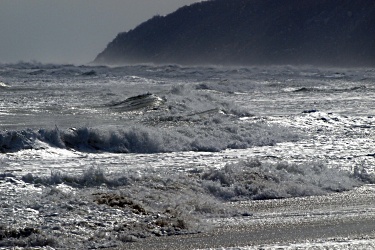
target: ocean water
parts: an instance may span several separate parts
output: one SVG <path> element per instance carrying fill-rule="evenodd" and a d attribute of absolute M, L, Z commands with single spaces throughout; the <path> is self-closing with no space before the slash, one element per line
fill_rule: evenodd
<path fill-rule="evenodd" d="M 32 63 L 0 64 L 0 247 L 89 248 L 120 248 L 132 243 L 167 236 L 173 237 L 206 233 L 221 227 L 221 223 L 232 224 L 231 220 L 249 225 L 259 220 L 260 213 L 250 204 L 281 200 L 296 200 L 306 197 L 317 197 L 351 192 L 369 195 L 357 206 L 354 200 L 351 213 L 339 213 L 337 218 L 352 218 L 360 205 L 369 217 L 375 217 L 373 194 L 375 153 L 375 70 L 367 68 L 344 69 L 340 68 L 320 68 L 309 66 L 227 67 L 202 66 L 186 67 L 175 65 L 139 65 L 115 67 L 61 65 Z M 364 247 L 373 246 L 373 235 L 367 235 L 367 239 L 350 238 L 347 245 L 343 240 L 322 239 L 313 243 L 299 242 L 284 246 L 289 249 L 320 246 L 342 250 L 352 243 Z M 319 210 L 325 217 L 333 212 L 328 210 Z M 286 214 L 280 213 L 276 217 L 281 220 Z M 270 249 L 284 245 L 270 244 Z M 278 220 L 267 216 L 267 222 Z"/>

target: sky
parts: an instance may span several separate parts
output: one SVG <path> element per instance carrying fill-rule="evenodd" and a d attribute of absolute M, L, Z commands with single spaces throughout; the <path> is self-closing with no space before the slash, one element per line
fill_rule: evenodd
<path fill-rule="evenodd" d="M 156 15 L 166 15 L 176 10 L 180 7 L 202 0 L 0 0 L 0 63 L 16 63 L 22 61 L 26 62 L 35 61 L 45 63 L 65 63 L 82 64 L 90 62 L 95 59 L 96 55 L 105 49 L 108 43 L 114 39 L 118 33 L 127 31 Z"/>

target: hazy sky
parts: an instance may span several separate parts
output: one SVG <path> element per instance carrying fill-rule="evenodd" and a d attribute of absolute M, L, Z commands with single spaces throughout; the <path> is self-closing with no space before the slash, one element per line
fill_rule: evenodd
<path fill-rule="evenodd" d="M 0 0 L 0 63 L 24 61 L 31 61 L 59 63 L 72 63 L 79 64 L 92 61 L 119 32 L 127 31 L 134 28 L 139 24 L 158 14 L 165 15 L 181 7 L 201 0 Z"/>

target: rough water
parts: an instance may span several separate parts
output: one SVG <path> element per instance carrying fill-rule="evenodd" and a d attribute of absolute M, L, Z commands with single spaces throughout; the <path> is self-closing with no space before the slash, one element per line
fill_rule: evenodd
<path fill-rule="evenodd" d="M 237 224 L 252 228 L 260 222 L 270 225 L 295 226 L 295 221 L 303 221 L 313 233 L 316 220 L 346 221 L 359 220 L 374 221 L 375 215 L 374 205 L 375 121 L 375 70 L 280 66 L 258 67 L 195 67 L 142 65 L 115 67 L 94 66 L 50 65 L 36 63 L 0 64 L 0 226 L 0 248 L 24 247 L 65 248 L 140 248 L 149 241 L 199 236 L 229 227 L 225 235 Z M 303 236 L 278 241 L 269 238 L 234 242 L 230 245 L 190 245 L 195 248 L 256 249 L 260 247 L 293 249 L 308 248 L 348 249 L 352 245 L 368 249 L 374 248 L 375 228 L 370 225 L 367 231 L 356 231 L 345 236 L 339 232 L 315 236 L 310 240 Z M 300 208 L 311 199 L 326 199 L 316 197 L 327 197 L 326 206 Z M 295 204 L 290 211 L 284 210 L 285 204 L 279 201 Z M 333 205 L 342 201 L 346 204 L 346 211 Z M 264 207 L 276 207 L 272 213 Z"/>

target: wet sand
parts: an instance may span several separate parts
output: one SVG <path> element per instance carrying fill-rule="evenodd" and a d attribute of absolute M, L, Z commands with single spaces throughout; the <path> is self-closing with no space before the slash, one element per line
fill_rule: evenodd
<path fill-rule="evenodd" d="M 349 239 L 367 239 L 375 242 L 375 186 L 370 185 L 348 192 L 323 196 L 277 200 L 257 201 L 234 203 L 227 205 L 248 208 L 253 212 L 252 216 L 244 218 L 221 219 L 216 221 L 216 226 L 211 232 L 201 234 L 167 237 L 151 238 L 129 244 L 129 249 L 188 249 L 219 248 L 283 244 L 310 242 L 341 242 Z"/>
<path fill-rule="evenodd" d="M 291 224 L 272 227 L 267 227 L 255 229 L 253 228 L 247 228 L 220 230 L 214 233 L 188 236 L 177 236 L 165 238 L 150 239 L 142 242 L 129 245 L 129 249 L 192 249 L 234 247 L 277 244 L 284 244 L 308 241 L 321 240 L 333 238 L 348 238 L 375 237 L 375 218 L 367 219 L 353 221 L 324 221 L 307 225 L 295 225 Z"/>

